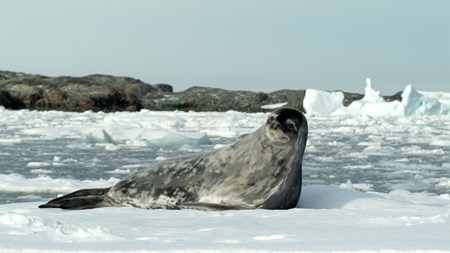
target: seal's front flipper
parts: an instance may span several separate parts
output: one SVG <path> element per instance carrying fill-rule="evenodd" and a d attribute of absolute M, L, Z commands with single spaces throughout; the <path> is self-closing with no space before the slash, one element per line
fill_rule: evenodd
<path fill-rule="evenodd" d="M 183 202 L 185 203 L 180 203 L 176 206 L 178 206 L 183 209 L 192 209 L 206 211 L 216 211 L 235 210 L 247 210 L 254 209 L 248 206 L 236 205 L 226 205 L 213 203 L 199 202 Z"/>
<path fill-rule="evenodd" d="M 45 204 L 39 206 L 39 208 L 56 208 L 77 210 L 78 209 L 88 209 L 100 207 L 111 206 L 105 202 L 104 194 L 110 189 L 108 188 L 102 188 L 100 189 L 85 189 L 74 192 L 52 200 Z"/>

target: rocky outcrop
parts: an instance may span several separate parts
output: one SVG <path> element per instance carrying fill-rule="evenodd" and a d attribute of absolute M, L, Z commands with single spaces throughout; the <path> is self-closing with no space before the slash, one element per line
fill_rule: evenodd
<path fill-rule="evenodd" d="M 157 84 L 151 85 L 134 78 L 103 75 L 91 75 L 83 77 L 72 77 L 68 76 L 52 77 L 5 71 L 0 71 L 0 105 L 10 109 L 55 110 L 82 112 L 87 110 L 111 112 L 116 111 L 138 111 L 142 109 L 156 110 L 209 111 L 225 111 L 232 110 L 246 112 L 261 112 L 264 105 L 283 103 L 303 111 L 303 100 L 305 96 L 305 90 L 280 90 L 269 93 L 245 91 L 233 91 L 215 88 L 199 87 L 193 87 L 181 92 L 173 92 L 172 86 L 168 84 Z M 364 95 L 344 92 L 344 99 L 343 104 L 347 106 L 352 102 L 363 98 Z M 401 92 L 391 96 L 384 97 L 386 101 L 401 100 Z"/>
<path fill-rule="evenodd" d="M 287 102 L 291 106 L 303 110 L 302 103 L 304 97 L 305 91 L 301 90 L 296 91 L 290 90 L 282 90 L 270 93 L 243 91 L 233 91 L 215 88 L 199 87 L 192 87 L 182 92 L 167 94 L 163 96 L 155 96 L 151 94 L 143 99 L 144 108 L 152 110 L 158 110 L 209 111 L 225 111 L 232 110 L 246 112 L 260 112 L 264 110 L 260 106 L 271 104 Z"/>
<path fill-rule="evenodd" d="M 7 72 L 0 72 L 0 104 L 7 108 L 16 109 L 54 110 L 73 111 L 84 111 L 88 110 L 109 112 L 114 111 L 136 111 L 142 109 L 143 106 L 138 97 L 145 95 L 150 92 L 158 92 L 157 89 L 139 80 L 125 77 L 116 77 L 104 75 L 92 75 L 84 77 L 49 77 L 38 75 L 30 75 L 21 73 Z"/>

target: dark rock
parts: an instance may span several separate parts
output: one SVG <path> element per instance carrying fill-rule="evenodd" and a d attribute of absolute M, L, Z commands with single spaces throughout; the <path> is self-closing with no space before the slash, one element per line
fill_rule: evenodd
<path fill-rule="evenodd" d="M 268 100 L 269 98 L 270 97 L 266 94 L 262 92 L 260 92 L 258 93 L 260 101 L 263 102 Z"/>
<path fill-rule="evenodd" d="M 72 77 L 68 76 L 50 77 L 5 71 L 0 71 L 0 104 L 10 109 L 60 110 L 65 111 L 75 111 L 79 112 L 88 110 L 109 112 L 118 111 L 137 111 L 143 108 L 151 110 L 164 110 L 171 111 L 175 110 L 190 111 L 225 111 L 232 110 L 246 112 L 263 112 L 262 106 L 281 103 L 287 103 L 287 105 L 304 111 L 303 102 L 305 95 L 305 90 L 279 90 L 271 93 L 244 91 L 233 91 L 215 88 L 199 87 L 193 87 L 181 92 L 173 92 L 172 86 L 167 84 L 160 84 L 150 85 L 139 80 L 127 77 L 118 77 L 107 75 L 91 75 L 83 77 Z M 347 106 L 356 100 L 362 99 L 364 95 L 360 94 L 343 92 L 344 96 L 343 104 Z M 384 97 L 386 101 L 401 100 L 401 92 Z"/>
<path fill-rule="evenodd" d="M 364 96 L 365 95 L 354 93 L 350 93 L 342 91 L 344 94 L 343 106 L 348 106 L 354 101 L 361 100 Z M 400 91 L 391 96 L 383 96 L 383 98 L 386 102 L 399 101 L 401 102 L 402 100 L 402 91 Z"/>
<path fill-rule="evenodd" d="M 261 103 L 259 96 L 257 93 L 245 91 L 231 91 L 215 88 L 197 87 L 193 87 L 181 92 L 175 93 L 161 97 L 151 98 L 152 103 L 148 103 L 146 109 L 155 110 L 180 110 L 187 111 L 191 110 L 196 111 L 221 111 L 236 110 L 246 112 L 262 111 L 259 107 Z"/>
<path fill-rule="evenodd" d="M 105 75 L 91 75 L 84 77 L 71 77 L 67 76 L 55 77 L 49 77 L 37 75 L 0 71 L 0 88 L 2 92 L 0 104 L 12 109 L 20 109 L 24 108 L 39 110 L 87 111 L 87 110 L 111 112 L 112 111 L 137 111 L 144 108 L 139 98 L 149 93 L 158 93 L 157 89 L 148 84 L 136 79 L 125 77 L 116 77 Z"/>
<path fill-rule="evenodd" d="M 24 109 L 25 107 L 25 106 L 22 102 L 22 101 L 12 96 L 11 96 L 9 92 L 4 90 L 0 90 L 0 105 L 2 105 L 6 108 L 11 109 L 16 109 L 14 110 L 20 109 Z"/>
<path fill-rule="evenodd" d="M 293 107 L 305 112 L 304 108 L 303 107 L 303 102 L 305 95 L 305 90 L 278 90 L 280 91 L 276 91 L 269 94 L 269 98 L 265 104 L 273 104 L 287 102 L 287 106 Z"/>
<path fill-rule="evenodd" d="M 344 95 L 343 104 L 345 106 L 346 106 L 350 105 L 353 101 L 360 100 L 364 97 L 364 95 L 355 93 L 350 93 L 342 91 Z"/>
<path fill-rule="evenodd" d="M 144 108 L 151 110 L 156 110 L 209 111 L 225 111 L 232 110 L 246 112 L 260 112 L 264 110 L 260 106 L 287 102 L 287 105 L 303 110 L 302 102 L 305 94 L 305 90 L 282 90 L 270 93 L 243 91 L 231 91 L 217 88 L 197 87 L 193 87 L 184 91 L 163 96 L 156 97 L 148 96 L 144 102 Z"/>
<path fill-rule="evenodd" d="M 383 96 L 385 101 L 388 102 L 396 101 L 400 101 L 401 103 L 402 99 L 402 92 L 400 92 L 402 91 L 398 92 L 391 96 Z"/>
<path fill-rule="evenodd" d="M 165 93 L 171 93 L 173 92 L 173 88 L 172 86 L 168 84 L 164 84 L 160 83 L 161 84 L 156 84 L 152 85 L 160 92 Z"/>

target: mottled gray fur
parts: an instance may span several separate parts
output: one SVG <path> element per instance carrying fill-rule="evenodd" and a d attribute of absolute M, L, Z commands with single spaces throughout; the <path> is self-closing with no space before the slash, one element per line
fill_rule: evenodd
<path fill-rule="evenodd" d="M 112 206 L 130 206 L 142 208 L 161 208 L 174 209 L 189 208 L 207 210 L 246 209 L 262 208 L 269 209 L 286 209 L 295 207 L 298 202 L 301 189 L 302 167 L 302 161 L 307 139 L 308 128 L 306 119 L 302 113 L 295 109 L 289 108 L 282 108 L 275 111 L 268 119 L 266 123 L 254 132 L 238 139 L 235 143 L 207 153 L 178 157 L 161 161 L 154 164 L 148 169 L 129 176 L 110 188 L 81 190 L 53 200 L 41 206 L 43 208 L 50 207 L 72 209 L 81 209 Z"/>

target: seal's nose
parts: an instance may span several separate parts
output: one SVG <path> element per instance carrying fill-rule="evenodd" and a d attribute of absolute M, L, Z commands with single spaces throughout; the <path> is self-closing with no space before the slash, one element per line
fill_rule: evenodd
<path fill-rule="evenodd" d="M 271 128 L 276 129 L 281 127 L 280 123 L 278 121 L 274 121 L 272 122 L 271 123 Z"/>
<path fill-rule="evenodd" d="M 273 116 L 270 116 L 267 121 L 267 122 L 273 130 L 274 129 L 283 129 L 281 124 L 280 124 L 278 119 Z"/>

